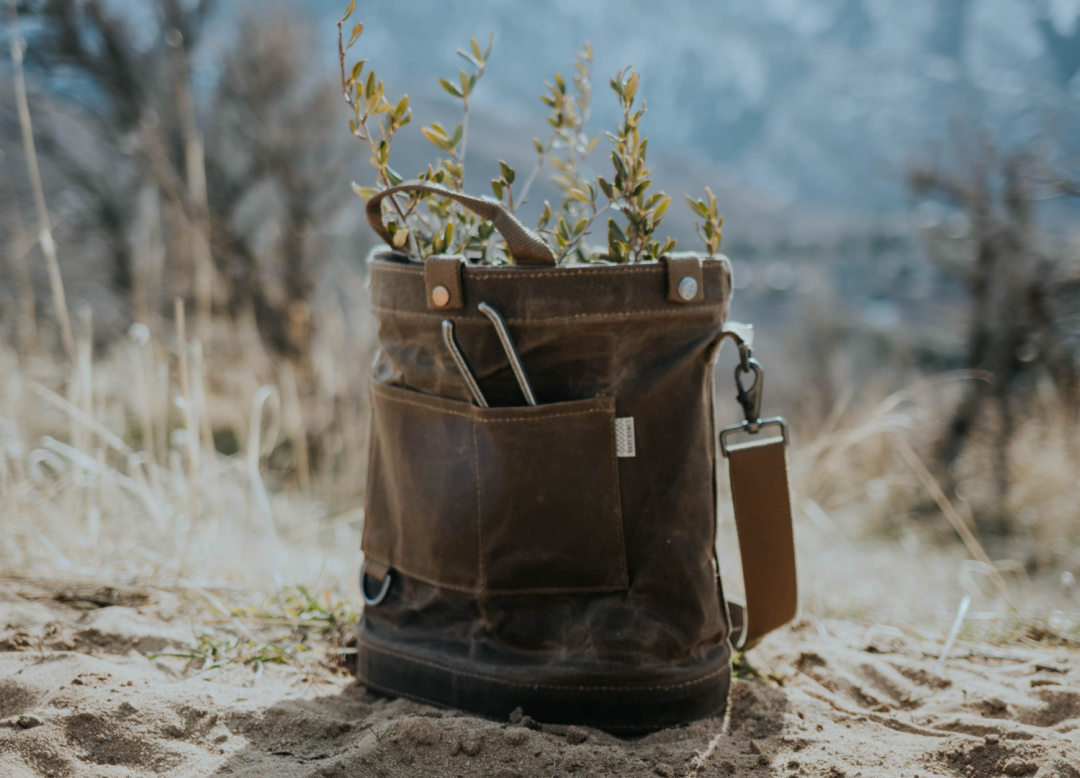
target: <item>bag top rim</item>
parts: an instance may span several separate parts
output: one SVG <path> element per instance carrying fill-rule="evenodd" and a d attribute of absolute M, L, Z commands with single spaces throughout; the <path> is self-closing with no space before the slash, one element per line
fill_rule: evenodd
<path fill-rule="evenodd" d="M 437 323 L 448 318 L 467 324 L 478 322 L 490 328 L 490 321 L 476 309 L 479 302 L 486 302 L 500 312 L 508 324 L 594 322 L 675 317 L 708 320 L 716 324 L 725 320 L 731 296 L 730 261 L 722 256 L 702 261 L 696 269 L 698 295 L 694 300 L 672 300 L 671 279 L 682 280 L 670 274 L 668 261 L 598 266 L 591 265 L 546 267 L 494 267 L 461 265 L 443 260 L 451 269 L 437 280 L 454 302 L 441 307 L 432 305 L 432 280 L 426 270 L 439 267 L 439 260 L 425 264 L 418 262 L 399 262 L 372 256 L 369 265 L 370 310 L 380 321 L 412 319 Z"/>
<path fill-rule="evenodd" d="M 461 273 L 471 278 L 479 280 L 539 277 L 554 278 L 562 275 L 578 276 L 602 273 L 609 275 L 639 273 L 667 273 L 665 259 L 697 257 L 703 267 L 726 266 L 730 269 L 731 260 L 723 253 L 708 258 L 695 252 L 676 252 L 657 259 L 626 263 L 605 263 L 544 266 L 530 265 L 475 265 L 462 261 Z M 426 260 L 419 260 L 409 255 L 382 247 L 378 247 L 370 252 L 366 262 L 373 269 L 410 273 L 423 275 Z M 389 259 L 396 256 L 401 259 Z"/>

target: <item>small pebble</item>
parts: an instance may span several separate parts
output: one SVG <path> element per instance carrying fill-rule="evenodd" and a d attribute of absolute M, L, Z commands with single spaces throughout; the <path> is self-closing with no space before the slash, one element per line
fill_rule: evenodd
<path fill-rule="evenodd" d="M 40 717 L 30 714 L 20 715 L 17 724 L 24 729 L 30 729 L 44 724 L 44 721 Z"/>
<path fill-rule="evenodd" d="M 1004 772 L 1010 776 L 1020 776 L 1032 771 L 1034 766 L 1016 757 L 1008 760 L 1004 766 Z"/>
<path fill-rule="evenodd" d="M 529 730 L 523 727 L 514 727 L 508 730 L 507 730 L 504 737 L 506 742 L 511 745 L 520 745 L 526 742 L 529 737 Z"/>
<path fill-rule="evenodd" d="M 589 738 L 589 733 L 582 728 L 571 726 L 568 730 L 566 736 L 566 742 L 570 745 L 575 745 L 583 743 Z"/>

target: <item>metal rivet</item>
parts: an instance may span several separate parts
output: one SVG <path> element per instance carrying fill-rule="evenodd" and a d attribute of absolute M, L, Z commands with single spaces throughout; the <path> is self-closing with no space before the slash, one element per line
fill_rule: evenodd
<path fill-rule="evenodd" d="M 692 276 L 685 276 L 680 281 L 678 285 L 678 293 L 680 298 L 684 301 L 688 302 L 692 300 L 697 296 L 698 290 L 698 283 Z"/>
<path fill-rule="evenodd" d="M 431 297 L 433 304 L 437 307 L 444 307 L 450 302 L 450 295 L 449 291 L 445 286 L 439 285 L 432 290 Z"/>

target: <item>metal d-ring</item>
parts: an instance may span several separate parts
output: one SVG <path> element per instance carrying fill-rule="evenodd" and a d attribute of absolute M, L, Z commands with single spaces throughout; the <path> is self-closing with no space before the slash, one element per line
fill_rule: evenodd
<path fill-rule="evenodd" d="M 365 584 L 368 577 L 365 570 L 366 566 L 366 561 L 361 565 L 360 576 L 360 590 L 363 601 L 367 606 L 378 606 L 386 597 L 390 589 L 392 580 L 392 573 L 389 569 L 384 578 L 379 591 L 376 595 L 370 596 L 367 592 Z"/>

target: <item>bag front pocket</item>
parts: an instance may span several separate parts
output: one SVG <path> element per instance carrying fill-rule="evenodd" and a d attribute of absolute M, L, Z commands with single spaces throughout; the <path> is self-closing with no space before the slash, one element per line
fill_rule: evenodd
<path fill-rule="evenodd" d="M 416 578 L 448 588 L 500 594 L 612 591 L 628 588 L 615 447 L 615 401 L 607 398 L 522 407 L 486 409 L 372 382 L 373 421 L 363 549 L 366 555 Z"/>

